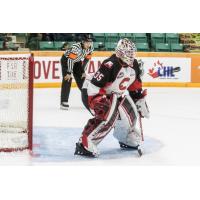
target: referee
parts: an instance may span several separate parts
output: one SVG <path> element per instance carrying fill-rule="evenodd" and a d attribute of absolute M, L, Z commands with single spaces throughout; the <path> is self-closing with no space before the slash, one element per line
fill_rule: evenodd
<path fill-rule="evenodd" d="M 75 80 L 79 89 L 81 90 L 85 77 L 85 69 L 88 62 L 91 57 L 91 55 L 93 51 L 93 35 L 91 34 L 82 34 L 81 37 L 81 42 L 73 44 L 72 47 L 66 50 L 61 59 L 62 75 L 63 76 L 61 90 L 61 98 L 60 107 L 61 109 L 68 110 L 69 106 L 68 101 L 71 87 L 72 79 L 72 73 Z"/>

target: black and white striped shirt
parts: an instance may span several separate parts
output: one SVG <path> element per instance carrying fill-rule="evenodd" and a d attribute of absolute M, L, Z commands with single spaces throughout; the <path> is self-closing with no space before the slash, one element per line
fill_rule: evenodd
<path fill-rule="evenodd" d="M 74 63 L 82 61 L 86 62 L 86 64 L 84 65 L 86 65 L 88 61 L 91 57 L 91 55 L 94 49 L 92 45 L 89 49 L 84 49 L 81 43 L 77 43 L 73 44 L 71 48 L 65 51 L 64 55 L 67 59 L 67 63 L 68 67 L 67 72 L 72 74 L 73 70 Z"/>

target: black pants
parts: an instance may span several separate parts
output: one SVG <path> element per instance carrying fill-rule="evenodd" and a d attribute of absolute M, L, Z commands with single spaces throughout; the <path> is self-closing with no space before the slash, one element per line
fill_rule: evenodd
<path fill-rule="evenodd" d="M 88 103 L 88 96 L 87 89 L 85 88 L 83 88 L 81 93 L 82 101 L 83 105 L 87 108 L 88 111 L 90 111 Z"/>
<path fill-rule="evenodd" d="M 62 74 L 63 78 L 62 78 L 61 95 L 61 103 L 64 102 L 68 102 L 69 97 L 71 88 L 72 79 L 71 77 L 70 81 L 65 81 L 64 78 L 67 75 L 66 70 L 68 68 L 67 63 L 67 58 L 64 56 L 62 56 L 61 60 Z M 75 63 L 73 69 L 73 75 L 77 85 L 80 90 L 81 90 L 84 80 L 84 78 L 81 78 L 83 73 L 82 68 L 82 61 Z"/>

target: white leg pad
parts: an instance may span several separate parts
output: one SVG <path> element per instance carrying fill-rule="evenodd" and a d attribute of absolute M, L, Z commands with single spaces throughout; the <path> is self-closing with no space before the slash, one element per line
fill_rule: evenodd
<path fill-rule="evenodd" d="M 118 141 L 130 146 L 137 146 L 141 144 L 142 138 L 141 132 L 138 128 L 137 130 L 136 126 L 138 118 L 138 113 L 135 105 L 131 98 L 128 96 L 127 100 L 123 106 L 123 104 L 119 106 L 119 109 L 120 119 L 116 122 L 113 135 Z M 132 108 L 130 112 L 130 106 L 132 107 Z M 128 109 L 129 107 L 129 111 Z"/>

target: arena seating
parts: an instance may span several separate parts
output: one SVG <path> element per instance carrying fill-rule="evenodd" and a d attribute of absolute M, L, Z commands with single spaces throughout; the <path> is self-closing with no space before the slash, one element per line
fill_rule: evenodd
<path fill-rule="evenodd" d="M 116 45 L 120 38 L 127 38 L 133 41 L 136 45 L 138 52 L 142 51 L 146 52 L 150 51 L 167 52 L 200 52 L 200 33 L 93 33 L 95 41 L 94 42 L 94 49 L 97 51 L 114 51 Z M 64 43 L 67 42 L 70 46 L 77 41 L 74 36 L 82 34 L 75 33 L 77 34 L 70 34 L 74 37 L 74 41 L 67 41 L 57 40 L 62 34 L 57 33 L 51 34 L 54 36 L 54 40 L 47 41 L 43 41 L 43 34 L 35 34 L 25 33 L 2 34 L 0 36 L 0 50 L 3 50 L 3 42 L 6 37 L 13 37 L 17 41 L 10 41 L 9 44 L 14 50 L 16 46 L 24 48 L 28 48 L 31 50 L 43 50 L 41 51 L 49 50 L 53 51 L 60 50 Z"/>

